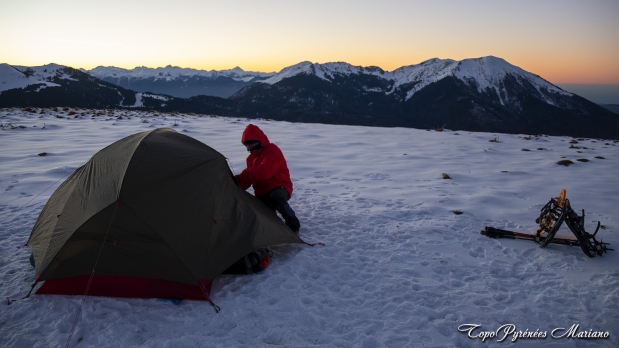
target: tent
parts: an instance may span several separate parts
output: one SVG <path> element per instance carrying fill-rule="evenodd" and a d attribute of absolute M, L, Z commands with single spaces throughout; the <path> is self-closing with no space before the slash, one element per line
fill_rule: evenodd
<path fill-rule="evenodd" d="M 29 239 L 35 263 L 35 282 L 44 281 L 37 294 L 84 294 L 87 287 L 88 295 L 126 297 L 155 297 L 202 300 L 208 297 L 213 279 L 238 260 L 255 249 L 281 243 L 304 243 L 279 218 L 260 201 L 237 186 L 224 156 L 207 145 L 171 129 L 155 129 L 126 137 L 101 150 L 60 185 L 47 202 L 36 222 Z"/>

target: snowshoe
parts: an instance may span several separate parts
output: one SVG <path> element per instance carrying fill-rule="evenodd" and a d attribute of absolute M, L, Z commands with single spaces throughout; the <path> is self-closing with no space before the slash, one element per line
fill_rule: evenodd
<path fill-rule="evenodd" d="M 542 209 L 540 215 L 535 221 L 541 226 L 536 232 L 537 241 L 542 247 L 546 247 L 554 237 L 559 228 L 566 218 L 565 210 L 566 198 L 566 190 L 564 188 L 559 197 L 552 198 Z"/>
<path fill-rule="evenodd" d="M 579 245 L 585 254 L 589 257 L 602 256 L 607 250 L 614 250 L 607 247 L 608 243 L 596 240 L 595 237 L 601 225 L 599 221 L 595 231 L 592 235 L 586 231 L 584 227 L 584 221 L 585 213 L 583 208 L 581 217 L 572 208 L 569 201 L 566 197 L 566 190 L 563 189 L 559 197 L 552 198 L 541 210 L 540 216 L 535 220 L 540 226 L 534 235 L 497 229 L 493 227 L 487 227 L 480 232 L 488 237 L 497 238 L 506 238 L 532 240 L 544 247 L 551 243 L 562 244 L 572 246 Z M 555 238 L 556 233 L 564 221 L 577 239 Z"/>

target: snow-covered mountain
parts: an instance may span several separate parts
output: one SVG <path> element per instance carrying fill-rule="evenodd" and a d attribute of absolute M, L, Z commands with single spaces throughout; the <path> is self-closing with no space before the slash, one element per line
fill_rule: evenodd
<path fill-rule="evenodd" d="M 184 68 L 168 65 L 169 66 L 159 68 L 137 67 L 131 70 L 121 68 L 100 66 L 90 70 L 79 69 L 94 76 L 101 79 L 111 77 L 128 77 L 136 79 L 143 78 L 149 78 L 170 80 L 180 78 L 184 78 L 197 76 L 213 78 L 223 76 L 231 78 L 237 81 L 247 82 L 258 77 L 270 77 L 276 73 L 268 73 L 245 71 L 239 67 L 231 69 L 217 71 L 213 70 L 208 71 L 188 68 Z"/>
<path fill-rule="evenodd" d="M 133 107 L 159 110 L 260 118 L 301 122 L 420 128 L 440 128 L 509 133 L 563 135 L 612 139 L 619 138 L 619 120 L 614 113 L 588 100 L 567 92 L 538 76 L 513 65 L 500 58 L 490 56 L 462 61 L 433 59 L 387 72 L 378 67 L 362 67 L 340 62 L 321 64 L 303 62 L 286 68 L 274 75 L 246 72 L 237 67 L 220 73 L 170 67 L 156 69 L 140 68 L 129 70 L 114 68 L 97 68 L 88 73 L 54 64 L 41 67 L 12 67 L 6 64 L 0 65 L 0 107 L 17 106 L 74 106 L 94 108 Z M 205 90 L 216 90 L 230 96 L 226 98 L 206 95 Z M 177 97 L 184 93 L 195 96 Z"/>
<path fill-rule="evenodd" d="M 93 108 L 141 108 L 171 111 L 184 110 L 189 112 L 214 113 L 232 115 L 234 111 L 229 102 L 225 99 L 201 95 L 187 99 L 147 92 L 137 92 L 97 78 L 80 70 L 56 64 L 35 67 L 13 66 L 6 64 L 0 64 L 0 107 L 51 107 L 62 106 Z"/>
<path fill-rule="evenodd" d="M 244 88 L 230 98 L 238 103 L 240 114 L 294 121 L 411 127 L 418 128 L 436 128 L 445 126 L 451 129 L 513 133 L 568 135 L 619 138 L 619 120 L 607 110 L 583 98 L 565 91 L 540 77 L 511 64 L 500 58 L 489 56 L 458 61 L 449 59 L 431 59 L 419 64 L 402 67 L 390 72 L 374 67 L 360 67 L 341 62 L 321 64 L 304 62 L 286 68 L 274 76 Z"/>
<path fill-rule="evenodd" d="M 37 106 L 41 107 L 66 106 L 100 108 L 141 107 L 144 103 L 143 99 L 154 96 L 150 94 L 137 93 L 98 79 L 80 71 L 69 67 L 56 64 L 49 64 L 42 66 L 31 67 L 0 64 L 0 107 L 15 106 Z"/>
<path fill-rule="evenodd" d="M 131 70 L 114 67 L 106 67 L 100 66 L 90 70 L 81 70 L 95 77 L 122 87 L 140 92 L 150 92 L 164 94 L 184 98 L 200 95 L 216 96 L 225 98 L 233 94 L 242 88 L 256 81 L 273 76 L 276 73 L 268 73 L 245 71 L 239 67 L 231 69 L 218 71 L 214 70 L 209 71 L 169 66 L 159 68 L 137 67 Z"/>
<path fill-rule="evenodd" d="M 300 74 L 313 75 L 331 83 L 337 77 L 350 77 L 350 75 L 363 75 L 374 76 L 389 81 L 385 89 L 367 87 L 365 91 L 380 92 L 391 94 L 397 89 L 406 89 L 405 100 L 409 99 L 418 91 L 431 84 L 451 76 L 460 80 L 464 83 L 475 88 L 481 93 L 491 90 L 498 95 L 501 101 L 509 96 L 509 92 L 503 81 L 509 76 L 514 77 L 520 85 L 531 84 L 539 93 L 556 93 L 560 95 L 571 96 L 572 94 L 563 90 L 538 76 L 528 72 L 497 57 L 488 56 L 474 59 L 465 59 L 461 61 L 434 58 L 415 65 L 401 67 L 391 72 L 387 72 L 377 67 L 361 67 L 342 62 L 321 64 L 308 62 L 303 62 L 286 68 L 277 74 L 267 79 L 258 82 L 273 84 Z"/>
<path fill-rule="evenodd" d="M 365 67 L 356 66 L 343 62 L 337 62 L 321 64 L 317 63 L 312 63 L 308 61 L 302 62 L 283 69 L 278 73 L 267 79 L 258 82 L 270 84 L 274 84 L 286 79 L 300 74 L 313 75 L 330 82 L 338 75 L 348 76 L 352 74 L 361 75 L 365 75 L 388 76 L 383 70 L 377 67 Z"/>
<path fill-rule="evenodd" d="M 18 66 L 12 66 L 3 62 L 0 66 L 0 92 L 12 89 L 20 88 L 24 88 L 32 85 L 36 85 L 40 88 L 53 87 L 58 87 L 59 85 L 50 81 L 53 79 L 70 79 L 71 77 L 65 72 L 64 67 L 56 64 L 50 64 L 33 68 Z"/>

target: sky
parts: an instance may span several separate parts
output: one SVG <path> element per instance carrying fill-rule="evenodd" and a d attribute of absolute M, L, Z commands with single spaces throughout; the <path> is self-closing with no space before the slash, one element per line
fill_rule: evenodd
<path fill-rule="evenodd" d="M 298 1 L 294 0 L 233 1 L 185 0 L 168 1 L 158 0 L 55 0 L 1 0 L 0 5 L 0 62 L 15 65 L 35 66 L 52 63 L 88 69 L 98 66 L 114 66 L 130 69 L 137 66 L 160 67 L 169 65 L 208 70 L 229 69 L 238 66 L 247 71 L 276 72 L 288 66 L 304 61 L 323 63 L 341 61 L 360 66 L 378 66 L 388 71 L 434 58 L 461 60 L 491 55 L 500 57 L 555 84 L 619 84 L 619 0 L 565 0 L 471 1 L 331 0 Z"/>

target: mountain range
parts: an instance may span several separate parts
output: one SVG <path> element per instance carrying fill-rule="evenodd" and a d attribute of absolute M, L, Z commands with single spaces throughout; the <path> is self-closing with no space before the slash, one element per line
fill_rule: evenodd
<path fill-rule="evenodd" d="M 342 62 L 321 64 L 304 62 L 288 67 L 276 74 L 245 72 L 239 68 L 217 72 L 170 67 L 154 69 L 138 68 L 131 70 L 99 67 L 90 71 L 78 70 L 54 64 L 38 67 L 25 67 L 0 64 L 0 106 L 72 106 L 101 108 L 128 107 L 294 121 L 393 127 L 438 128 L 507 133 L 562 135 L 603 138 L 619 138 L 619 117 L 601 106 L 566 91 L 537 76 L 496 57 L 489 56 L 458 61 L 449 59 L 433 59 L 387 72 L 378 67 L 361 67 Z M 157 92 L 155 85 L 177 91 L 203 88 L 197 81 L 219 81 L 233 81 L 247 85 L 228 88 L 228 98 L 202 95 L 181 98 L 170 93 Z M 140 90 L 132 88 L 141 84 Z"/>
<path fill-rule="evenodd" d="M 54 106 L 67 106 L 91 108 L 110 108 L 130 106 L 136 104 L 135 92 L 101 80 L 75 69 L 57 64 L 52 64 L 36 67 L 14 66 L 6 64 L 0 64 L 0 107 L 31 106 L 49 107 Z"/>
<path fill-rule="evenodd" d="M 81 71 L 110 83 L 139 92 L 150 92 L 184 98 L 200 95 L 214 96 L 227 98 L 249 84 L 275 75 L 275 73 L 247 72 L 238 67 L 229 70 L 209 71 L 169 66 L 158 68 L 137 67 L 131 70 L 113 67 L 106 67 L 100 66 L 90 70 L 81 69 Z"/>

